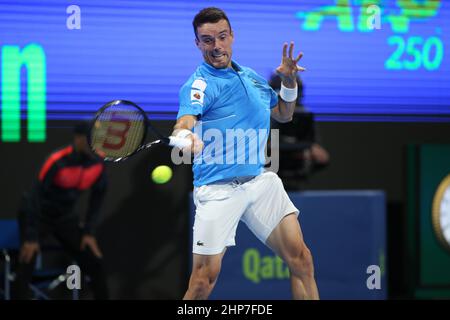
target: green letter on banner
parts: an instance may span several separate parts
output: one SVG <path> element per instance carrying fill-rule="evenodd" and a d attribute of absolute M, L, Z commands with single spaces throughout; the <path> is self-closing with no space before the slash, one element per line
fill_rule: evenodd
<path fill-rule="evenodd" d="M 46 138 L 46 59 L 44 51 L 42 47 L 36 44 L 29 44 L 21 52 L 19 46 L 3 46 L 2 51 L 1 78 L 2 92 L 1 96 L 2 108 L 1 116 L 2 120 L 2 140 L 6 142 L 16 142 L 20 141 L 20 112 L 21 96 L 20 91 L 21 85 L 21 81 L 20 77 L 22 65 L 26 66 L 27 74 L 27 117 L 28 141 L 33 142 L 43 142 Z"/>

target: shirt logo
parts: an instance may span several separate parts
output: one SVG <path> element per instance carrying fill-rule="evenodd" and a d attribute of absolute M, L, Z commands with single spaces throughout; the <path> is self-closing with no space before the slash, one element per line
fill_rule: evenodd
<path fill-rule="evenodd" d="M 204 96 L 204 92 L 200 91 L 196 89 L 192 89 L 191 92 L 191 103 L 194 104 L 196 103 L 202 105 L 203 107 Z"/>
<path fill-rule="evenodd" d="M 204 93 L 207 86 L 206 81 L 202 78 L 198 78 L 193 81 L 191 88 L 191 104 L 200 104 L 203 108 L 204 97 Z"/>

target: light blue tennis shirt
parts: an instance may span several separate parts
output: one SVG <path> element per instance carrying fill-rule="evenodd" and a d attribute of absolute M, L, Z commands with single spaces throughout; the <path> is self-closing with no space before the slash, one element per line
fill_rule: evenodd
<path fill-rule="evenodd" d="M 204 148 L 201 154 L 196 155 L 193 162 L 194 186 L 206 185 L 217 181 L 231 179 L 236 177 L 253 176 L 259 175 L 263 170 L 265 162 L 265 149 L 270 129 L 270 109 L 277 105 L 278 98 L 265 79 L 249 68 L 243 67 L 232 60 L 232 68 L 218 69 L 204 62 L 199 66 L 195 72 L 182 87 L 179 94 L 180 106 L 177 119 L 185 115 L 195 115 L 199 119 L 193 131 L 198 134 L 204 143 Z"/>

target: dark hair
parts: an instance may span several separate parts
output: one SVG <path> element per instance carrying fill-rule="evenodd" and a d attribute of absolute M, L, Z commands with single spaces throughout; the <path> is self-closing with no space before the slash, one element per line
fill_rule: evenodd
<path fill-rule="evenodd" d="M 192 22 L 196 38 L 198 39 L 197 32 L 197 28 L 202 25 L 206 23 L 216 23 L 220 21 L 221 20 L 226 20 L 231 32 L 231 25 L 229 20 L 227 16 L 224 11 L 218 8 L 214 7 L 209 7 L 203 9 L 199 12 L 197 14 L 194 18 L 193 22 Z"/>

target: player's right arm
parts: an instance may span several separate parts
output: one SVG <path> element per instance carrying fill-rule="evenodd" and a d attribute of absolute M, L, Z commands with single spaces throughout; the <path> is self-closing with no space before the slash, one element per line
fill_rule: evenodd
<path fill-rule="evenodd" d="M 195 154 L 200 153 L 203 148 L 204 144 L 198 136 L 198 135 L 192 132 L 192 128 L 193 129 L 197 121 L 197 116 L 191 115 L 184 115 L 179 118 L 176 123 L 173 131 L 172 136 L 180 135 L 186 138 L 191 139 L 192 142 L 190 150 L 183 150 L 186 151 L 191 152 Z"/>
<path fill-rule="evenodd" d="M 210 102 L 211 98 L 206 89 L 208 86 L 205 79 L 197 75 L 192 77 L 184 84 L 180 90 L 179 95 L 180 108 L 177 117 L 177 121 L 172 135 L 182 138 L 188 138 L 192 140 L 191 150 L 184 150 L 189 151 L 195 154 L 201 152 L 204 145 L 200 138 L 194 133 L 192 131 L 198 120 L 203 114 L 203 112 Z"/>
<path fill-rule="evenodd" d="M 185 116 L 181 116 L 177 121 L 174 127 L 174 130 L 172 135 L 176 135 L 179 131 L 184 129 L 193 131 L 192 130 L 195 125 L 197 121 L 197 116 L 193 115 L 183 115 Z"/>

